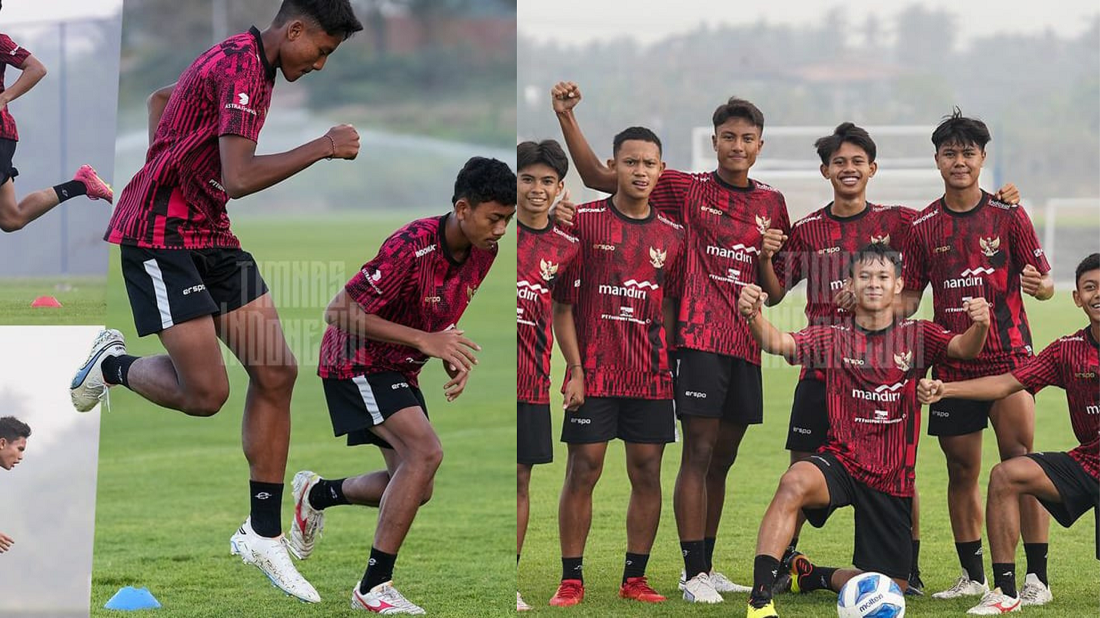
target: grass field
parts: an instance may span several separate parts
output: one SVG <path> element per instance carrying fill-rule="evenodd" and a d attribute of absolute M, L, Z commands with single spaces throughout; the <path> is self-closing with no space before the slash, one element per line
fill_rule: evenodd
<path fill-rule="evenodd" d="M 161 409 L 122 389 L 112 390 L 112 409 L 102 417 L 94 573 L 92 584 L 92 615 L 111 615 L 101 607 L 120 586 L 147 586 L 163 605 L 158 616 L 348 616 L 350 591 L 363 574 L 378 510 L 343 506 L 329 510 L 325 534 L 312 558 L 297 565 L 324 598 L 320 605 L 301 604 L 272 587 L 260 571 L 229 555 L 229 538 L 248 513 L 248 470 L 240 446 L 240 421 L 247 376 L 239 366 L 230 366 L 231 396 L 223 411 L 211 419 L 198 419 Z M 449 405 L 442 398 L 443 371 L 435 360 L 422 373 L 421 384 L 445 453 L 432 501 L 422 509 L 401 552 L 394 581 L 409 598 L 437 616 L 500 616 L 511 612 L 514 583 L 514 439 L 515 346 L 513 298 L 514 254 L 513 227 L 496 265 L 460 325 L 484 348 L 464 395 Z M 308 468 L 331 478 L 384 467 L 376 447 L 349 448 L 333 436 L 315 366 L 322 332 L 321 315 L 329 299 L 394 230 L 415 215 L 399 216 L 340 215 L 271 221 L 241 218 L 234 226 L 244 245 L 260 263 L 280 310 L 285 331 L 301 365 L 292 407 L 293 425 L 284 509 L 284 526 L 291 516 L 290 481 L 296 470 Z M 111 262 L 108 324 L 126 333 L 132 354 L 150 354 L 162 351 L 155 337 L 136 339 L 115 254 Z"/>
<path fill-rule="evenodd" d="M 647 571 L 651 584 L 670 599 L 658 606 L 644 606 L 617 598 L 625 546 L 625 511 L 629 493 L 621 442 L 613 442 L 594 499 L 593 523 L 585 555 L 586 597 L 581 605 L 565 610 L 546 606 L 561 576 L 557 526 L 557 499 L 564 474 L 566 448 L 558 442 L 553 465 L 537 466 L 532 476 L 530 525 L 519 570 L 520 589 L 536 615 L 608 617 L 645 616 L 744 616 L 747 594 L 728 594 L 725 603 L 711 606 L 689 604 L 681 600 L 676 585 L 682 566 L 672 505 L 672 494 L 681 451 L 679 443 L 667 447 L 662 476 L 664 494 L 662 520 Z M 715 556 L 715 567 L 737 582 L 751 584 L 754 550 L 759 523 L 789 458 L 783 447 L 797 372 L 773 358 L 764 361 L 765 425 L 751 428 L 740 448 L 739 457 L 730 474 L 726 504 Z M 1096 616 L 1100 610 L 1100 568 L 1094 558 L 1092 514 L 1085 514 L 1070 531 L 1052 521 L 1049 570 L 1055 601 L 1046 607 L 1026 607 L 1025 614 L 1033 616 Z M 937 443 L 924 435 L 918 453 L 917 481 L 921 494 L 921 566 L 928 593 L 950 587 L 959 573 L 946 507 L 946 467 Z M 835 566 L 850 566 L 852 547 L 852 510 L 843 508 L 820 530 L 805 526 L 798 546 L 816 563 Z M 1058 336 L 1079 329 L 1088 322 L 1082 311 L 1074 306 L 1067 290 L 1059 290 L 1055 299 L 1046 303 L 1028 302 L 1028 310 L 1037 345 L 1044 346 Z M 1076 445 L 1069 421 L 1064 394 L 1060 389 L 1047 389 L 1037 397 L 1037 450 L 1065 450 Z M 776 607 L 783 617 L 836 617 L 835 593 L 819 592 L 808 595 L 781 595 Z M 906 616 L 963 615 L 976 600 L 936 601 L 927 596 L 910 601 Z M 794 329 L 804 324 L 804 299 L 792 296 L 768 314 L 781 328 Z M 989 470 L 996 462 L 996 444 L 989 430 L 984 447 L 983 495 Z M 1021 545 L 1017 558 L 1020 583 L 1023 579 L 1024 557 Z M 988 542 L 984 542 L 987 577 L 990 563 Z M 927 295 L 922 312 L 926 317 L 931 305 Z M 560 427 L 561 415 L 555 411 L 554 428 Z M 557 358 L 554 371 L 559 371 L 563 363 Z"/>
<path fill-rule="evenodd" d="M 102 324 L 105 316 L 106 278 L 102 276 L 74 276 L 70 277 L 6 278 L 0 281 L 0 325 L 71 325 Z M 62 304 L 61 308 L 32 308 L 31 303 L 40 296 L 53 296 Z"/>

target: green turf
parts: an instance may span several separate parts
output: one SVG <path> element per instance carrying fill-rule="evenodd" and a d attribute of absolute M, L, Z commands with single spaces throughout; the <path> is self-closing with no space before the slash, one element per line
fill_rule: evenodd
<path fill-rule="evenodd" d="M 324 598 L 318 607 L 299 603 L 273 588 L 258 570 L 229 555 L 229 538 L 248 513 L 248 472 L 240 446 L 240 422 L 246 378 L 240 366 L 230 366 L 232 395 L 221 413 L 210 419 L 191 418 L 157 407 L 122 389 L 112 390 L 112 410 L 102 417 L 96 536 L 92 599 L 93 615 L 113 615 L 100 609 L 117 589 L 125 585 L 147 586 L 165 607 L 156 613 L 166 616 L 336 616 L 349 614 L 350 591 L 363 574 L 378 510 L 342 506 L 329 510 L 325 533 L 312 558 L 297 565 Z M 515 354 L 513 307 L 514 243 L 510 239 L 460 325 L 484 348 L 464 395 L 449 405 L 442 397 L 443 372 L 436 360 L 421 373 L 421 384 L 445 453 L 432 501 L 422 508 L 398 559 L 395 580 L 402 592 L 436 616 L 504 615 L 511 611 L 515 572 L 512 552 L 515 516 L 513 498 Z M 307 468 L 330 477 L 353 475 L 384 466 L 376 447 L 349 448 L 333 437 L 316 368 L 322 312 L 329 299 L 377 249 L 384 237 L 415 215 L 406 218 L 338 215 L 274 221 L 242 218 L 234 224 L 244 246 L 260 261 L 280 310 L 285 330 L 301 365 L 292 407 L 293 425 L 283 522 L 291 517 L 290 480 L 296 470 Z M 161 352 L 156 337 L 137 339 L 117 267 L 117 251 L 112 254 L 109 325 L 125 332 L 133 354 Z"/>
<path fill-rule="evenodd" d="M 11 325 L 75 325 L 102 324 L 105 314 L 106 278 L 102 276 L 68 276 L 70 277 L 7 278 L 0 280 L 0 324 Z M 52 296 L 62 304 L 61 308 L 32 308 L 31 303 L 40 296 Z"/>
<path fill-rule="evenodd" d="M 555 445 L 555 463 L 534 468 L 531 490 L 531 519 L 519 572 L 520 589 L 536 615 L 608 617 L 615 616 L 744 616 L 747 594 L 727 594 L 725 603 L 712 606 L 689 604 L 681 600 L 676 585 L 682 566 L 672 505 L 672 494 L 681 450 L 679 444 L 670 445 L 665 453 L 662 477 L 664 495 L 662 520 L 647 572 L 651 585 L 670 598 L 664 605 L 644 607 L 617 598 L 625 546 L 625 510 L 629 494 L 621 442 L 613 442 L 594 496 L 593 522 L 585 554 L 586 598 L 580 606 L 564 610 L 546 606 L 561 576 L 557 528 L 557 499 L 564 473 L 565 450 L 560 443 Z M 729 479 L 725 510 L 715 555 L 716 568 L 737 582 L 751 584 L 755 542 L 760 521 L 788 460 L 784 447 L 791 397 L 798 373 L 771 358 L 764 363 L 765 425 L 749 429 Z M 1056 601 L 1046 607 L 1026 607 L 1028 616 L 1097 616 L 1100 571 L 1094 558 L 1092 515 L 1086 513 L 1070 531 L 1052 521 L 1049 572 Z M 921 566 L 928 593 L 949 588 L 959 573 L 946 507 L 946 468 L 936 441 L 923 436 L 918 455 L 917 479 L 921 494 Z M 843 509 L 820 530 L 805 527 L 798 547 L 819 564 L 850 566 L 852 546 L 852 509 Z M 1068 291 L 1060 290 L 1055 301 L 1027 303 L 1036 342 L 1041 346 L 1088 323 L 1086 317 L 1072 303 Z M 1060 389 L 1047 389 L 1038 395 L 1036 448 L 1044 450 L 1065 450 L 1076 445 L 1068 417 L 1064 394 Z M 819 592 L 808 595 L 781 595 L 776 607 L 783 617 L 836 617 L 835 593 Z M 963 615 L 976 600 L 938 601 L 927 596 L 910 601 L 906 616 Z M 798 328 L 805 321 L 800 312 L 805 300 L 792 296 L 767 314 L 781 327 Z M 984 447 L 983 495 L 990 469 L 996 462 L 996 444 L 989 430 Z M 1020 585 L 1023 579 L 1024 556 L 1020 546 L 1017 559 Z M 921 314 L 928 313 L 931 304 L 927 296 Z M 560 427 L 561 415 L 555 412 L 554 427 Z M 555 376 L 562 366 L 560 359 L 555 360 Z M 985 542 L 987 577 L 990 563 Z"/>

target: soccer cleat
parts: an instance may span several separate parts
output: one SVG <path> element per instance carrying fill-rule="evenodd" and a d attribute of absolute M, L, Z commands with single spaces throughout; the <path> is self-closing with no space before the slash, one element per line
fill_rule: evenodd
<path fill-rule="evenodd" d="M 711 583 L 716 591 L 720 593 L 750 593 L 753 588 L 735 583 L 728 579 L 724 574 L 712 570 L 708 575 Z"/>
<path fill-rule="evenodd" d="M 758 608 L 754 607 L 751 601 L 747 604 L 747 611 L 746 618 L 779 618 L 774 606 L 774 601 L 770 600 L 763 606 Z"/>
<path fill-rule="evenodd" d="M 70 387 L 71 400 L 75 409 L 79 412 L 87 412 L 91 410 L 102 401 L 106 401 L 107 397 L 108 385 L 104 382 L 101 364 L 105 356 L 119 356 L 126 353 L 124 338 L 118 330 L 106 329 L 100 332 L 94 341 L 90 352 L 85 362 L 78 370 L 72 380 Z"/>
<path fill-rule="evenodd" d="M 789 562 L 788 569 L 790 577 L 790 591 L 796 593 L 800 593 L 804 591 L 805 587 L 802 580 L 813 572 L 813 565 L 805 555 L 799 552 L 794 552 L 791 556 Z"/>
<path fill-rule="evenodd" d="M 306 602 L 319 603 L 321 598 L 312 585 L 299 574 L 292 562 L 286 548 L 283 535 L 275 538 L 262 537 L 253 531 L 249 517 L 231 538 L 231 555 L 240 556 L 244 563 L 256 566 L 268 577 L 272 584 L 287 594 Z"/>
<path fill-rule="evenodd" d="M 517 611 L 528 611 L 533 608 L 525 602 L 522 598 L 519 592 L 517 590 Z"/>
<path fill-rule="evenodd" d="M 931 596 L 936 599 L 953 599 L 968 596 L 982 596 L 989 592 L 987 583 L 970 580 L 965 569 L 952 587 L 944 591 L 935 593 Z"/>
<path fill-rule="evenodd" d="M 693 603 L 700 603 L 715 604 L 725 601 L 715 588 L 712 582 L 711 577 L 708 573 L 701 572 L 691 579 L 684 581 L 683 571 L 681 581 L 679 588 L 683 591 L 683 600 Z"/>
<path fill-rule="evenodd" d="M 912 572 L 908 579 L 908 586 L 905 592 L 905 595 L 910 596 L 923 596 L 924 594 L 923 590 L 924 584 L 920 576 L 919 572 Z"/>
<path fill-rule="evenodd" d="M 667 599 L 649 586 L 645 576 L 627 578 L 621 586 L 619 593 L 620 598 L 634 600 L 646 603 L 660 603 Z"/>
<path fill-rule="evenodd" d="M 567 607 L 579 604 L 584 599 L 584 586 L 582 580 L 572 579 L 562 580 L 554 596 L 550 599 L 549 605 L 559 607 Z"/>
<path fill-rule="evenodd" d="M 1025 576 L 1025 582 L 1019 593 L 1019 597 L 1023 606 L 1036 605 L 1044 605 L 1053 600 L 1053 596 L 1049 587 L 1043 584 L 1035 574 L 1030 573 Z"/>
<path fill-rule="evenodd" d="M 374 587 L 366 594 L 361 593 L 359 583 L 353 588 L 351 600 L 351 608 L 383 614 L 401 614 L 422 615 L 426 613 L 424 609 L 409 601 L 392 585 L 392 581 L 388 581 Z"/>
<path fill-rule="evenodd" d="M 998 615 L 1007 613 L 1020 611 L 1021 607 L 1021 598 L 1010 597 L 1002 593 L 999 587 L 985 593 L 978 605 L 971 608 L 966 613 L 970 615 Z"/>
<path fill-rule="evenodd" d="M 80 167 L 74 177 L 75 180 L 85 185 L 87 197 L 94 200 L 103 199 L 109 203 L 113 203 L 113 190 L 110 185 L 100 178 L 95 170 L 89 165 L 85 164 Z"/>
<path fill-rule="evenodd" d="M 309 494 L 311 489 L 321 480 L 320 476 L 310 471 L 299 471 L 293 478 L 292 488 L 295 502 L 294 515 L 289 538 L 287 544 L 289 550 L 297 559 L 306 560 L 313 552 L 315 539 L 320 536 L 324 527 L 324 511 L 313 509 L 309 502 Z"/>

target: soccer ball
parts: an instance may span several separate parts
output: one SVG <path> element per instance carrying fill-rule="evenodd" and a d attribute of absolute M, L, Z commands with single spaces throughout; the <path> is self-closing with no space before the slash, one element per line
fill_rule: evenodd
<path fill-rule="evenodd" d="M 837 604 L 838 618 L 903 618 L 905 614 L 905 599 L 900 587 L 889 577 L 879 573 L 870 572 L 858 575 L 847 582 L 839 593 Z"/>

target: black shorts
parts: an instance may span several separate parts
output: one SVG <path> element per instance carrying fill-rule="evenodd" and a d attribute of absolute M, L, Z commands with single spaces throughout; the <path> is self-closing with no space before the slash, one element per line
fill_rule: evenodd
<path fill-rule="evenodd" d="M 162 331 L 176 324 L 207 315 L 219 315 L 231 312 L 264 295 L 268 289 L 251 254 L 240 249 L 150 249 L 127 245 L 121 245 L 122 269 L 137 331 L 141 337 Z"/>
<path fill-rule="evenodd" d="M 789 430 L 785 448 L 790 451 L 796 451 L 810 453 L 816 452 L 825 442 L 827 438 L 829 423 L 826 399 L 826 386 L 824 382 L 811 378 L 806 378 L 799 381 L 796 387 L 789 423 Z"/>
<path fill-rule="evenodd" d="M 631 443 L 665 444 L 675 441 L 675 419 L 672 400 L 653 400 L 629 398 L 608 398 L 595 397 L 587 398 L 582 406 L 574 412 L 565 411 L 560 441 L 571 444 L 586 444 L 607 442 L 616 438 Z"/>
<path fill-rule="evenodd" d="M 989 413 L 993 405 L 993 401 L 978 401 L 963 399 L 946 398 L 929 406 L 928 417 L 928 436 L 960 436 L 982 431 L 988 426 Z"/>
<path fill-rule="evenodd" d="M 551 463 L 553 459 L 553 452 L 550 408 L 549 404 L 536 404 L 517 401 L 517 463 L 528 465 Z"/>
<path fill-rule="evenodd" d="M 832 453 L 816 453 L 807 460 L 821 470 L 826 480 L 831 504 L 821 509 L 803 509 L 807 521 L 817 528 L 821 528 L 836 508 L 853 505 L 855 535 L 853 565 L 860 570 L 879 572 L 893 578 L 906 579 L 910 575 L 912 547 L 912 499 L 895 496 L 875 490 L 854 479 Z"/>
<path fill-rule="evenodd" d="M 393 448 L 388 442 L 371 432 L 370 428 L 381 424 L 395 413 L 405 408 L 419 407 L 427 417 L 427 409 L 423 395 L 419 389 L 409 384 L 406 377 L 396 372 L 382 372 L 348 379 L 322 378 L 324 392 L 335 436 L 347 435 L 347 446 L 374 444 L 382 448 Z"/>
<path fill-rule="evenodd" d="M 709 352 L 681 348 L 676 354 L 675 369 L 675 408 L 677 416 L 681 417 L 685 415 L 717 418 L 740 425 L 762 424 L 763 411 L 761 367 L 740 358 Z"/>
<path fill-rule="evenodd" d="M 17 145 L 17 141 L 8 139 L 0 139 L 0 185 L 4 184 L 9 180 L 13 180 L 19 173 L 13 164 L 13 159 Z"/>
<path fill-rule="evenodd" d="M 1082 466 L 1066 452 L 1039 452 L 1025 455 L 1038 463 L 1057 490 L 1062 502 L 1050 502 L 1040 499 L 1038 500 L 1054 518 L 1064 527 L 1068 528 L 1085 512 L 1096 507 L 1100 501 L 1100 482 L 1087 473 Z"/>

